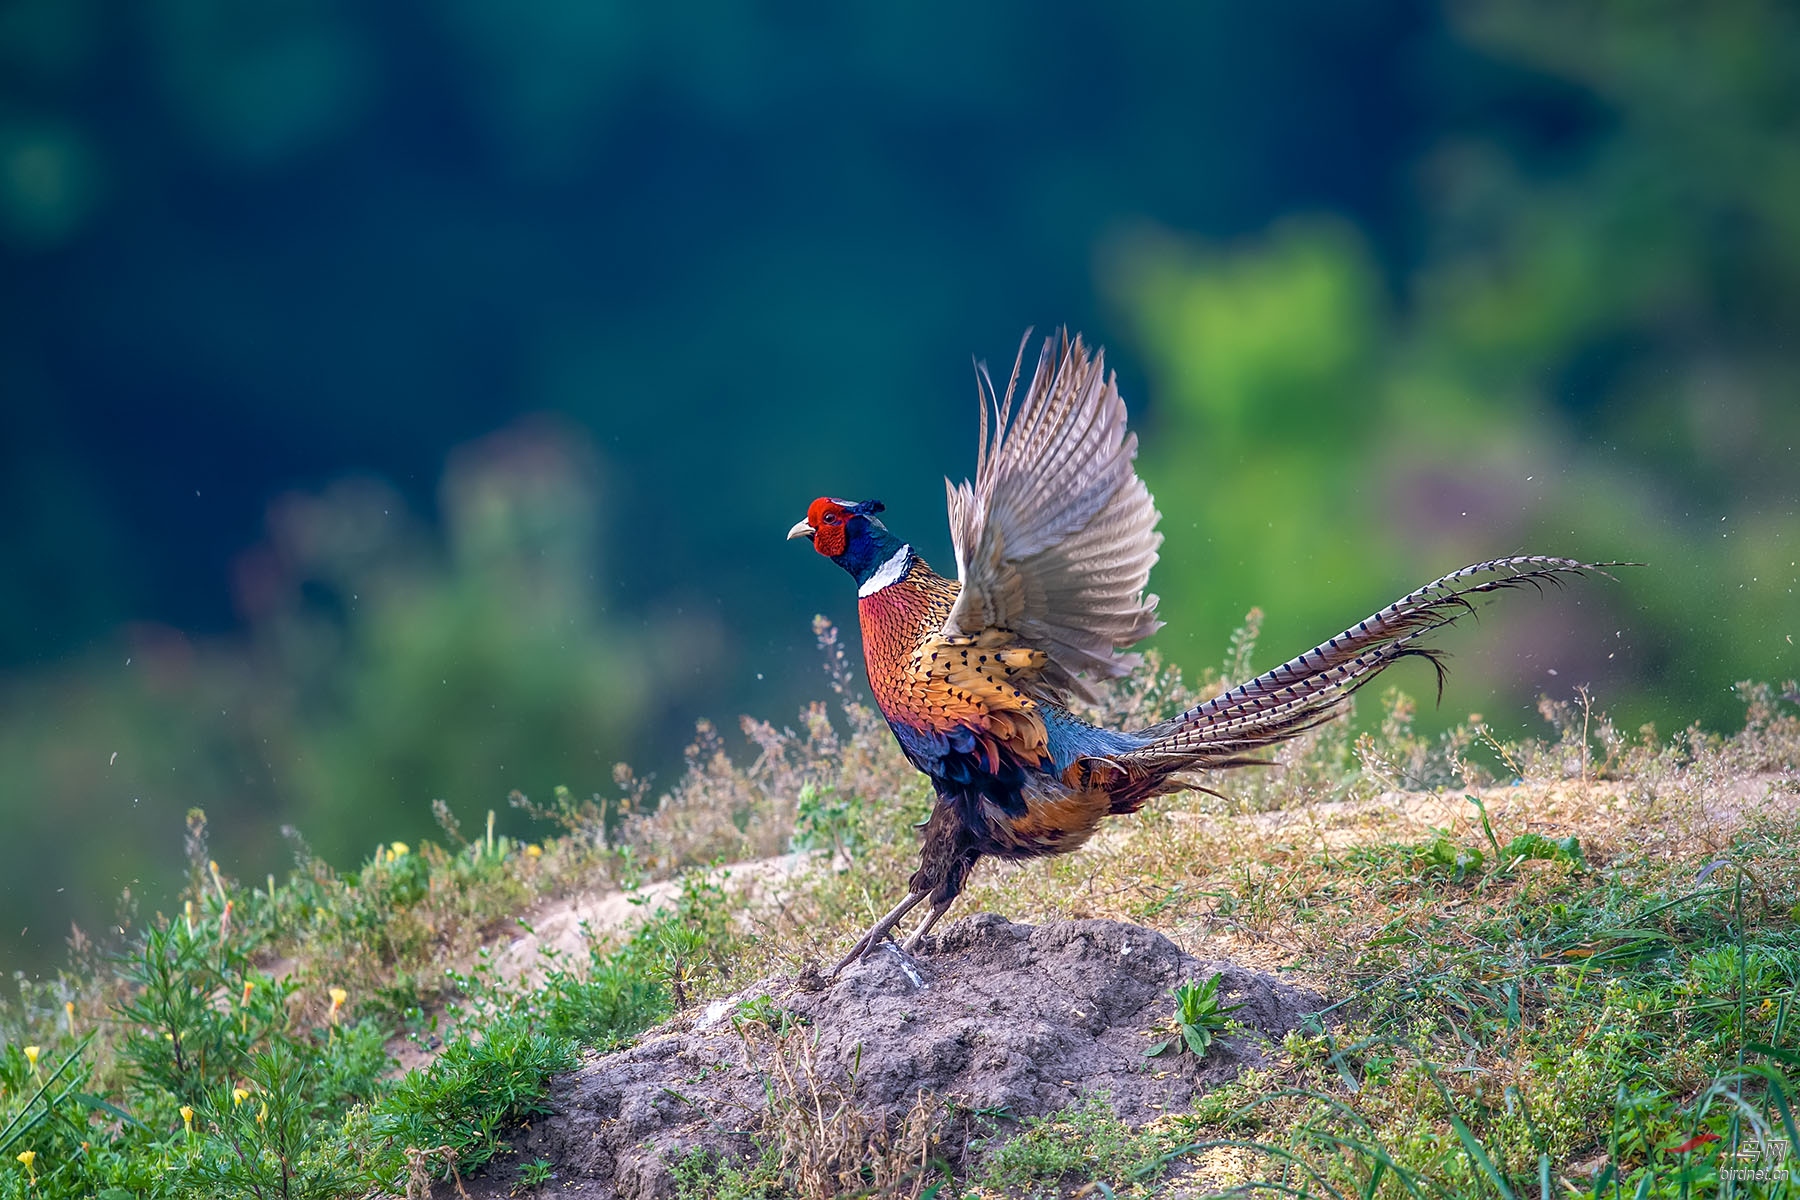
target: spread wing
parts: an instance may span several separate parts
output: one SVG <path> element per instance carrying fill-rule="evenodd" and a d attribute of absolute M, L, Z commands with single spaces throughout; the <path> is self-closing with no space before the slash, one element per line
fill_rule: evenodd
<path fill-rule="evenodd" d="M 1114 378 L 1105 374 L 1103 350 L 1090 357 L 1080 338 L 1065 336 L 1044 342 L 1034 376 L 1015 414 L 1012 403 L 1020 372 L 1017 362 L 1003 400 L 988 383 L 982 395 L 981 444 L 975 482 L 947 483 L 949 517 L 961 589 L 942 631 L 946 637 L 970 637 L 989 629 L 1007 630 L 1022 644 L 1046 654 L 1041 683 L 1056 698 L 1090 693 L 1085 681 L 1124 674 L 1137 658 L 1120 652 L 1157 630 L 1156 597 L 1143 593 L 1161 541 L 1153 499 L 1131 466 L 1137 449 Z"/>

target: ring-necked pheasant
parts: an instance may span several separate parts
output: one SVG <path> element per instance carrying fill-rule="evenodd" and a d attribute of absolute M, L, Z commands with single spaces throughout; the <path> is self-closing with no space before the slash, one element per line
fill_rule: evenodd
<path fill-rule="evenodd" d="M 1285 664 L 1155 726 L 1119 732 L 1078 721 L 1065 707 L 1073 697 L 1091 698 L 1091 682 L 1122 675 L 1137 659 L 1121 652 L 1157 630 L 1156 597 L 1143 592 L 1160 543 L 1152 497 L 1133 469 L 1137 443 L 1104 357 L 1065 337 L 1047 340 L 1018 411 L 1012 409 L 1024 344 L 1003 397 L 980 371 L 981 441 L 975 483 L 946 484 L 958 579 L 944 579 L 877 518 L 884 505 L 819 497 L 787 536 L 806 539 L 856 579 L 868 678 L 875 699 L 909 760 L 932 779 L 938 798 L 922 833 L 921 860 L 905 898 L 864 935 L 836 971 L 871 949 L 912 909 L 929 898 L 932 911 L 905 947 L 911 951 L 951 905 L 980 857 L 1025 858 L 1066 853 L 1082 845 L 1105 816 L 1135 812 L 1153 797 L 1198 786 L 1199 773 L 1262 762 L 1254 754 L 1334 717 L 1355 689 L 1401 657 L 1426 656 L 1444 677 L 1438 658 L 1418 639 L 1470 610 L 1470 596 L 1596 568 L 1562 557 L 1516 556 L 1475 564 L 1433 581 Z"/>

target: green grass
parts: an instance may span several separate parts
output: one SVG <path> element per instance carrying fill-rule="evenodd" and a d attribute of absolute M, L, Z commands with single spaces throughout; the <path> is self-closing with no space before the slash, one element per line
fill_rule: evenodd
<path fill-rule="evenodd" d="M 1020 1134 L 1000 1143 L 986 1163 L 977 1185 L 985 1189 L 1019 1195 L 1057 1195 L 1058 1185 L 1069 1179 L 1127 1179 L 1150 1171 L 1158 1150 L 1155 1136 L 1136 1133 L 1119 1120 L 1103 1093 L 1086 1097 L 1061 1112 L 1048 1117 L 1027 1119 Z"/>
<path fill-rule="evenodd" d="M 483 1165 L 505 1148 L 503 1134 L 525 1118 L 548 1111 L 545 1101 L 549 1077 L 572 1069 L 578 1061 L 574 1039 L 538 1030 L 534 1014 L 520 1009 L 485 1027 L 479 1041 L 463 1035 L 452 1040 L 426 1069 L 407 1073 L 370 1111 L 370 1129 L 386 1161 L 377 1165 L 373 1174 L 384 1180 L 399 1179 L 409 1153 L 425 1149 L 445 1178 Z"/>
<path fill-rule="evenodd" d="M 695 1149 L 671 1166 L 678 1200 L 767 1200 L 784 1195 L 778 1152 L 766 1146 L 759 1155 L 747 1163 L 732 1162 L 701 1149 Z"/>
<path fill-rule="evenodd" d="M 489 926 L 528 893 L 546 855 L 540 849 L 485 838 L 458 848 L 384 846 L 357 872 L 340 877 L 307 860 L 285 885 L 244 889 L 204 861 L 203 820 L 193 818 L 198 880 L 177 918 L 158 917 L 114 957 L 94 955 L 52 985 L 23 986 L 0 1058 L 0 1197 L 214 1197 L 323 1198 L 405 1191 L 409 1179 L 468 1174 L 504 1151 L 509 1132 L 544 1107 L 550 1077 L 575 1066 L 580 1048 L 611 1049 L 663 1017 L 723 949 L 726 895 L 707 873 L 695 873 L 672 909 L 651 916 L 617 946 L 596 948 L 581 964 L 554 960 L 534 987 L 506 987 L 482 970 L 429 972 L 429 959 L 442 948 L 418 932 L 472 919 Z M 401 1073 L 391 1051 L 405 1031 L 437 1048 L 428 1065 Z M 336 982 L 360 981 L 362 996 Z"/>

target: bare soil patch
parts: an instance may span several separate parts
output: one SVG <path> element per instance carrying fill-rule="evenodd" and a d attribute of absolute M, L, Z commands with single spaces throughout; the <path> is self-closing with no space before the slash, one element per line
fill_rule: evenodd
<path fill-rule="evenodd" d="M 671 1168 L 696 1150 L 747 1161 L 787 1082 L 799 1076 L 825 1108 L 845 1100 L 882 1154 L 903 1128 L 930 1141 L 929 1152 L 960 1168 L 1020 1128 L 1020 1119 L 1059 1111 L 1084 1096 L 1104 1093 L 1124 1123 L 1137 1127 L 1266 1061 L 1267 1046 L 1328 1006 L 1324 998 L 1264 973 L 1190 957 L 1163 936 L 1140 926 L 1105 920 L 1062 921 L 1033 928 L 983 913 L 957 922 L 913 959 L 888 948 L 830 982 L 813 971 L 771 977 L 650 1034 L 631 1049 L 596 1059 L 552 1088 L 553 1113 L 513 1143 L 521 1161 L 542 1158 L 557 1164 L 557 1180 L 534 1195 L 646 1199 L 674 1194 Z M 1172 986 L 1217 972 L 1227 1001 L 1245 1005 L 1235 1014 L 1245 1031 L 1220 1038 L 1203 1061 L 1188 1055 L 1145 1058 L 1159 1024 L 1173 1015 Z M 766 995 L 807 1043 L 802 1071 L 772 1058 L 793 1051 L 794 1037 L 774 1037 L 765 1023 L 741 1027 Z M 475 1194 L 504 1195 L 511 1171 L 503 1168 Z"/>

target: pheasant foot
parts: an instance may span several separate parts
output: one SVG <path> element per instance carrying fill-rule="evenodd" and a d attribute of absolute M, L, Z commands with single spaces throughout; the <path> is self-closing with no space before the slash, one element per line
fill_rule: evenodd
<path fill-rule="evenodd" d="M 851 950 L 828 974 L 835 977 L 853 962 L 865 957 L 885 938 L 889 937 L 892 929 L 903 917 L 926 898 L 926 893 L 911 893 L 880 920 L 855 944 Z"/>

